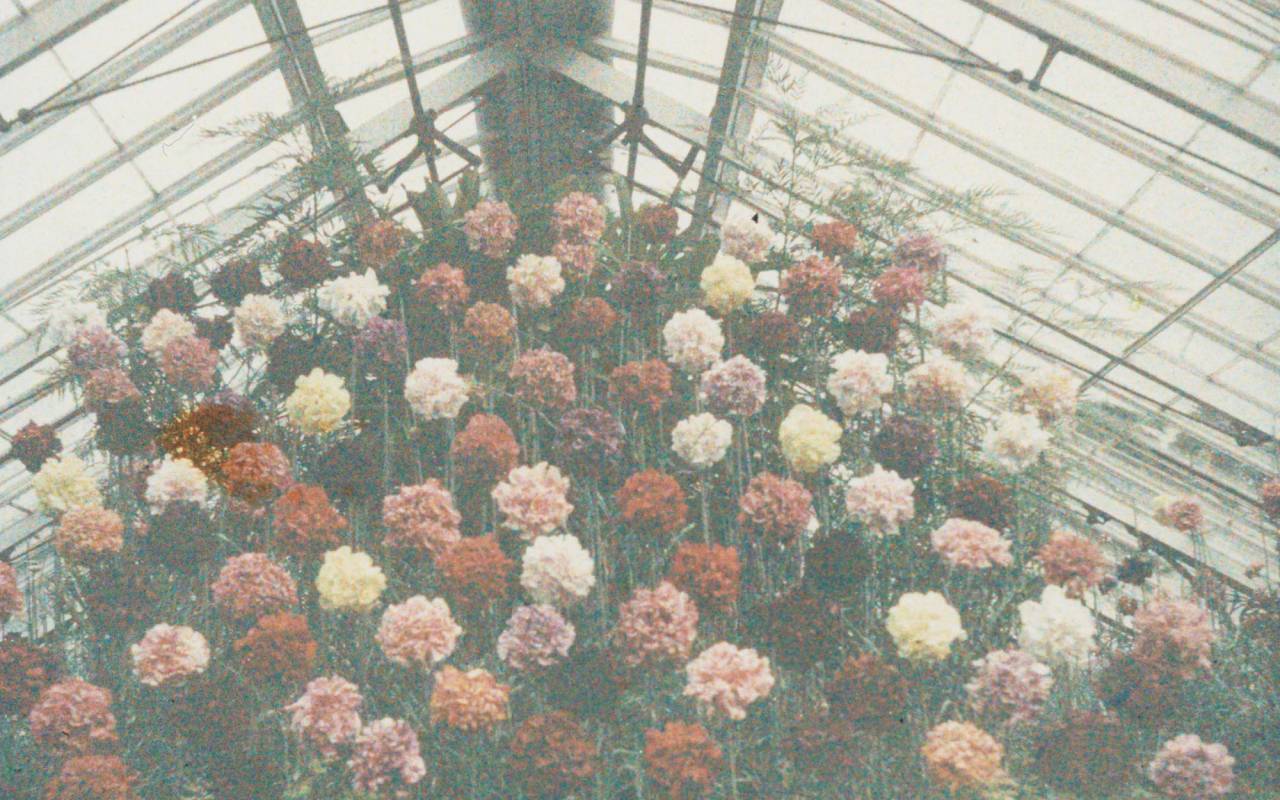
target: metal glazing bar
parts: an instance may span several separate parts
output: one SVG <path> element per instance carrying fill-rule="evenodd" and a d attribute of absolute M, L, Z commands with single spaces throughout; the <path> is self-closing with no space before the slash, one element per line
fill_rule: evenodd
<path fill-rule="evenodd" d="M 45 50 L 59 43 L 122 4 L 126 0 L 44 0 L 0 26 L 0 77 L 6 75 L 34 58 Z"/>

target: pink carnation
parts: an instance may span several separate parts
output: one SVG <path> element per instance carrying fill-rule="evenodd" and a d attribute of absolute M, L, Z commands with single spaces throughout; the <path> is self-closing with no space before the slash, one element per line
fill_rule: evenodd
<path fill-rule="evenodd" d="M 209 663 L 210 651 L 208 643 L 200 633 L 186 626 L 176 626 L 162 623 L 154 626 L 148 630 L 141 641 L 130 648 L 135 673 L 142 684 L 155 687 L 204 672 Z"/>
<path fill-rule="evenodd" d="M 118 367 L 122 358 L 127 354 L 127 346 L 116 334 L 107 328 L 99 326 L 91 326 L 78 330 L 67 345 L 67 358 L 72 370 L 78 374 L 85 375 L 97 369 L 105 369 Z"/>
<path fill-rule="evenodd" d="M 377 792 L 380 788 L 397 780 L 403 786 L 416 785 L 426 774 L 426 766 L 421 754 L 417 734 L 406 721 L 389 718 L 382 718 L 368 725 L 356 736 L 354 752 L 348 764 L 353 774 L 353 787 L 360 792 Z"/>
<path fill-rule="evenodd" d="M 518 224 L 516 217 L 508 205 L 503 201 L 483 200 L 464 215 L 464 224 L 463 228 L 470 250 L 481 253 L 490 259 L 503 259 L 509 254 L 515 241 Z"/>
<path fill-rule="evenodd" d="M 384 612 L 375 638 L 387 658 L 403 666 L 418 665 L 429 667 L 447 658 L 452 654 L 463 631 L 453 618 L 448 604 L 441 598 L 430 600 L 418 594 L 399 604 L 389 606 Z"/>
<path fill-rule="evenodd" d="M 878 464 L 873 466 L 872 472 L 851 481 L 846 490 L 845 499 L 846 509 L 850 517 L 862 521 L 873 531 L 880 534 L 897 533 L 898 527 L 914 518 L 914 485 L 911 480 L 903 478 L 891 470 L 886 470 Z"/>
<path fill-rule="evenodd" d="M 1202 800 L 1230 795 L 1234 781 L 1233 767 L 1235 760 L 1223 744 L 1206 744 L 1197 735 L 1185 734 L 1166 741 L 1149 764 L 1147 774 L 1160 792 L 1166 797 L 1178 800 Z"/>
<path fill-rule="evenodd" d="M 1190 533 L 1199 529 L 1204 524 L 1204 514 L 1200 503 L 1196 498 L 1188 496 L 1161 496 L 1154 501 L 1154 516 L 1157 522 L 1185 533 Z"/>
<path fill-rule="evenodd" d="M 910 267 L 892 267 L 873 280 L 872 293 L 876 301 L 890 308 L 899 309 L 921 305 L 925 301 L 927 287 L 925 275 L 921 270 Z"/>
<path fill-rule="evenodd" d="M 218 354 L 206 339 L 196 336 L 186 336 L 174 340 L 165 345 L 160 358 L 161 369 L 169 383 L 181 391 L 201 392 L 212 388 L 214 384 L 219 360 Z"/>
<path fill-rule="evenodd" d="M 290 608 L 298 602 L 295 580 L 286 569 L 274 562 L 264 553 L 245 553 L 228 559 L 211 588 L 214 602 L 232 618 L 238 620 L 253 619 Z"/>
<path fill-rule="evenodd" d="M 562 411 L 572 405 L 577 398 L 577 390 L 574 381 L 574 364 L 563 354 L 544 347 L 521 354 L 512 365 L 509 372 L 513 392 L 520 400 L 535 406 Z"/>
<path fill-rule="evenodd" d="M 744 417 L 753 416 L 763 408 L 766 398 L 766 373 L 744 356 L 738 355 L 707 369 L 701 377 L 700 390 L 711 411 L 717 414 Z"/>
<path fill-rule="evenodd" d="M 1011 722 L 1022 722 L 1030 720 L 1039 714 L 1054 683 L 1050 668 L 1025 652 L 1015 649 L 993 651 L 973 664 L 976 671 L 975 677 L 966 686 L 970 702 L 976 712 L 1006 718 Z"/>
<path fill-rule="evenodd" d="M 423 484 L 401 487 L 396 494 L 383 499 L 383 523 L 386 529 L 385 542 L 388 546 L 425 550 L 435 557 L 461 538 L 460 526 L 461 517 L 455 507 L 451 493 L 436 479 L 427 479 Z"/>
<path fill-rule="evenodd" d="M 531 467 L 520 466 L 511 470 L 506 479 L 493 488 L 491 495 L 499 510 L 504 516 L 504 526 L 519 531 L 527 539 L 548 534 L 565 525 L 575 507 L 566 499 L 571 483 L 555 466 L 542 462 Z"/>
<path fill-rule="evenodd" d="M 739 526 L 747 533 L 767 536 L 780 541 L 789 541 L 803 534 L 813 516 L 812 495 L 801 483 L 766 472 L 753 477 L 739 501 L 740 512 L 738 519 Z"/>
<path fill-rule="evenodd" d="M 119 552 L 123 546 L 124 525 L 120 516 L 112 510 L 94 506 L 81 506 L 68 509 L 61 518 L 54 539 L 58 551 L 66 558 L 88 558 Z"/>
<path fill-rule="evenodd" d="M 597 199 L 583 192 L 571 192 L 556 203 L 553 209 L 552 226 L 558 238 L 579 243 L 589 243 L 598 240 L 604 232 L 606 221 L 605 209 Z"/>
<path fill-rule="evenodd" d="M 109 690 L 75 678 L 71 678 L 45 688 L 28 716 L 31 733 L 36 743 L 55 752 L 87 752 L 102 744 L 116 742 L 116 719 L 111 711 L 112 695 Z"/>
<path fill-rule="evenodd" d="M 329 757 L 336 755 L 337 746 L 353 742 L 361 731 L 360 709 L 364 700 L 357 686 L 341 677 L 332 676 L 316 678 L 308 683 L 302 696 L 283 710 L 292 713 L 291 729 L 319 749 L 322 755 Z"/>
<path fill-rule="evenodd" d="M 551 254 L 562 266 L 570 277 L 585 279 L 592 275 L 597 265 L 597 248 L 595 244 L 566 241 L 560 241 L 553 246 Z"/>
<path fill-rule="evenodd" d="M 1162 671 L 1170 671 L 1183 677 L 1192 677 L 1197 671 L 1210 669 L 1212 645 L 1216 638 L 1208 612 L 1193 602 L 1166 598 L 1156 598 L 1137 611 L 1132 621 L 1136 634 L 1133 646 L 1133 657 L 1146 666 Z"/>
<path fill-rule="evenodd" d="M 704 651 L 686 666 L 688 681 L 684 694 L 695 698 L 706 707 L 720 712 L 735 720 L 745 719 L 747 705 L 767 696 L 775 684 L 768 658 L 762 657 L 753 649 L 741 649 L 727 642 L 720 642 Z"/>
<path fill-rule="evenodd" d="M 690 597 L 665 580 L 655 589 L 637 589 L 631 599 L 620 607 L 616 631 L 623 649 L 622 659 L 630 666 L 667 661 L 687 660 L 696 635 L 699 618 L 697 607 Z"/>
<path fill-rule="evenodd" d="M 997 531 L 979 522 L 951 517 L 931 535 L 931 542 L 934 550 L 953 566 L 977 570 L 997 566 L 1007 566 L 1012 563 L 1009 541 Z"/>
<path fill-rule="evenodd" d="M 947 255 L 941 243 L 929 233 L 903 236 L 898 242 L 895 249 L 894 263 L 900 267 L 916 269 L 926 274 L 934 273 L 944 268 L 947 262 Z"/>
<path fill-rule="evenodd" d="M 565 658 L 576 637 L 576 629 L 551 605 L 534 605 L 518 607 L 508 621 L 506 627 L 497 640 L 497 652 L 500 659 L 513 669 L 522 671 L 552 666 Z"/>

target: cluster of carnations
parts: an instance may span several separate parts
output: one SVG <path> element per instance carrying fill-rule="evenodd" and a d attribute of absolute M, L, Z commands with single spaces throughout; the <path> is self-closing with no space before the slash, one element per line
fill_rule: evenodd
<path fill-rule="evenodd" d="M 781 252 L 766 225 L 741 218 L 725 224 L 716 255 L 694 266 L 674 208 L 648 205 L 614 221 L 594 196 L 572 191 L 549 208 L 551 241 L 532 242 L 507 203 L 484 199 L 443 230 L 413 234 L 384 219 L 330 242 L 290 238 L 260 257 L 231 259 L 196 281 L 177 272 L 155 279 L 137 307 L 109 314 L 87 302 L 57 309 L 49 329 L 64 343 L 67 374 L 96 420 L 93 464 L 64 451 L 53 428 L 32 423 L 14 438 L 68 575 L 64 640 L 84 641 L 73 678 L 52 646 L 11 636 L 0 645 L 0 711 L 22 721 L 42 756 L 47 800 L 169 798 L 191 783 L 221 800 L 291 797 L 842 797 L 871 770 L 902 769 L 897 797 L 999 791 L 1015 782 L 1114 797 L 1140 783 L 1169 798 L 1214 798 L 1234 790 L 1233 759 L 1224 746 L 1178 731 L 1143 757 L 1131 721 L 1159 719 L 1170 693 L 1209 674 L 1216 629 L 1196 602 L 1154 595 L 1132 615 L 1133 642 L 1103 653 L 1089 599 L 1117 577 L 1094 540 L 1033 521 L 1020 485 L 1051 480 L 1044 453 L 1075 408 L 1076 381 L 1055 367 L 1021 376 L 999 414 L 984 424 L 970 411 L 992 325 L 979 310 L 945 302 L 945 252 L 932 237 L 909 235 L 886 251 L 840 219 L 812 226 L 806 252 Z M 1159 500 L 1156 518 L 1185 533 L 1204 525 L 1193 498 Z M 1099 708 L 1062 709 L 1054 691 L 1092 673 Z M 0 616 L 21 611 L 17 574 L 0 564 Z M 893 742 L 898 761 L 869 764 L 870 740 Z M 1027 749 L 1028 774 L 1011 774 L 1005 748 Z M 786 260 L 770 291 L 760 271 Z M 877 273 L 856 281 L 849 263 Z"/>

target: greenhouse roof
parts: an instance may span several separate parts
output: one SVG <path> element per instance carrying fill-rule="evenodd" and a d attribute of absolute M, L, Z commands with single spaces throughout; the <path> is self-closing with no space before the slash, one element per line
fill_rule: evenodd
<path fill-rule="evenodd" d="M 1187 569 L 1203 564 L 1241 586 L 1275 568 L 1256 485 L 1280 468 L 1280 312 L 1280 12 L 1264 0 L 616 0 L 608 26 L 587 37 L 552 38 L 536 22 L 554 6 L 585 14 L 604 3 L 507 0 L 523 20 L 513 33 L 469 29 L 460 0 L 401 0 L 422 100 L 452 141 L 484 158 L 487 144 L 476 99 L 485 86 L 537 71 L 609 101 L 619 124 L 643 85 L 645 147 L 612 138 L 609 167 L 643 193 L 673 199 L 699 219 L 777 211 L 753 192 L 779 153 L 767 130 L 780 119 L 820 128 L 839 119 L 837 135 L 867 163 L 823 176 L 826 187 L 869 175 L 911 198 L 983 188 L 982 200 L 930 221 L 949 232 L 950 274 L 958 294 L 991 309 L 1003 331 L 990 363 L 1017 371 L 1048 360 L 1071 368 L 1084 386 L 1076 437 L 1061 450 L 1074 464 L 1061 504 L 1065 522 L 1091 525 L 1124 546 L 1152 547 Z M 227 239 L 255 225 L 255 206 L 281 197 L 287 146 L 260 138 L 208 135 L 265 114 L 278 116 L 303 139 L 344 133 L 384 170 L 410 152 L 413 112 L 387 4 L 300 0 L 0 0 L 0 264 L 0 434 L 7 438 L 30 420 L 60 425 L 64 442 L 84 440 L 92 426 L 54 386 L 57 350 L 42 331 L 47 311 L 97 264 L 161 266 L 175 238 L 156 235 L 179 226 L 206 226 Z M 50 523 L 36 512 L 27 471 L 7 457 L 0 464 L 0 549 L 19 557 L 37 552 Z M 1187 493 L 1205 499 L 1209 525 L 1194 539 L 1157 523 L 1148 512 L 1153 495 Z M 404 201 L 430 174 L 420 158 L 385 191 L 371 185 L 370 198 L 414 223 Z M 526 150 L 573 133 L 542 123 L 517 140 Z M 467 163 L 447 149 L 435 169 L 446 179 Z"/>

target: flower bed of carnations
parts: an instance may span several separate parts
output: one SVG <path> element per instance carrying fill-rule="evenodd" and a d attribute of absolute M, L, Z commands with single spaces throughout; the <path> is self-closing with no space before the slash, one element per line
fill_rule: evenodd
<path fill-rule="evenodd" d="M 965 795 L 1210 798 L 1263 791 L 1276 772 L 1251 734 L 1223 744 L 1235 711 L 1192 701 L 1211 680 L 1219 623 L 1195 600 L 1150 593 L 1123 618 L 1134 636 L 1104 631 L 1087 605 L 1121 581 L 1144 583 L 1140 562 L 1117 570 L 1094 541 L 1053 525 L 1051 438 L 1068 434 L 1077 385 L 1057 368 L 983 385 L 977 371 L 993 333 L 980 312 L 946 303 L 945 250 L 931 237 L 905 234 L 893 245 L 859 235 L 858 220 L 812 224 L 802 242 L 742 218 L 707 239 L 689 236 L 673 208 L 652 205 L 611 215 L 592 195 L 571 191 L 546 206 L 521 209 L 474 197 L 458 210 L 424 200 L 422 234 L 385 219 L 327 236 L 297 232 L 214 265 L 158 276 L 137 301 L 114 308 L 67 303 L 49 323 L 64 344 L 67 379 L 96 422 L 92 470 L 43 425 L 25 427 L 12 450 L 30 469 L 61 560 L 55 631 L 37 644 L 12 634 L 0 644 L 0 795 L 51 800 L 351 798 L 917 798 Z M 1161 508 L 1171 526 L 1201 525 L 1195 501 L 1175 498 Z M 0 565 L 0 610 L 21 609 L 13 573 Z M 978 392 L 1003 411 L 987 422 L 975 413 Z"/>

